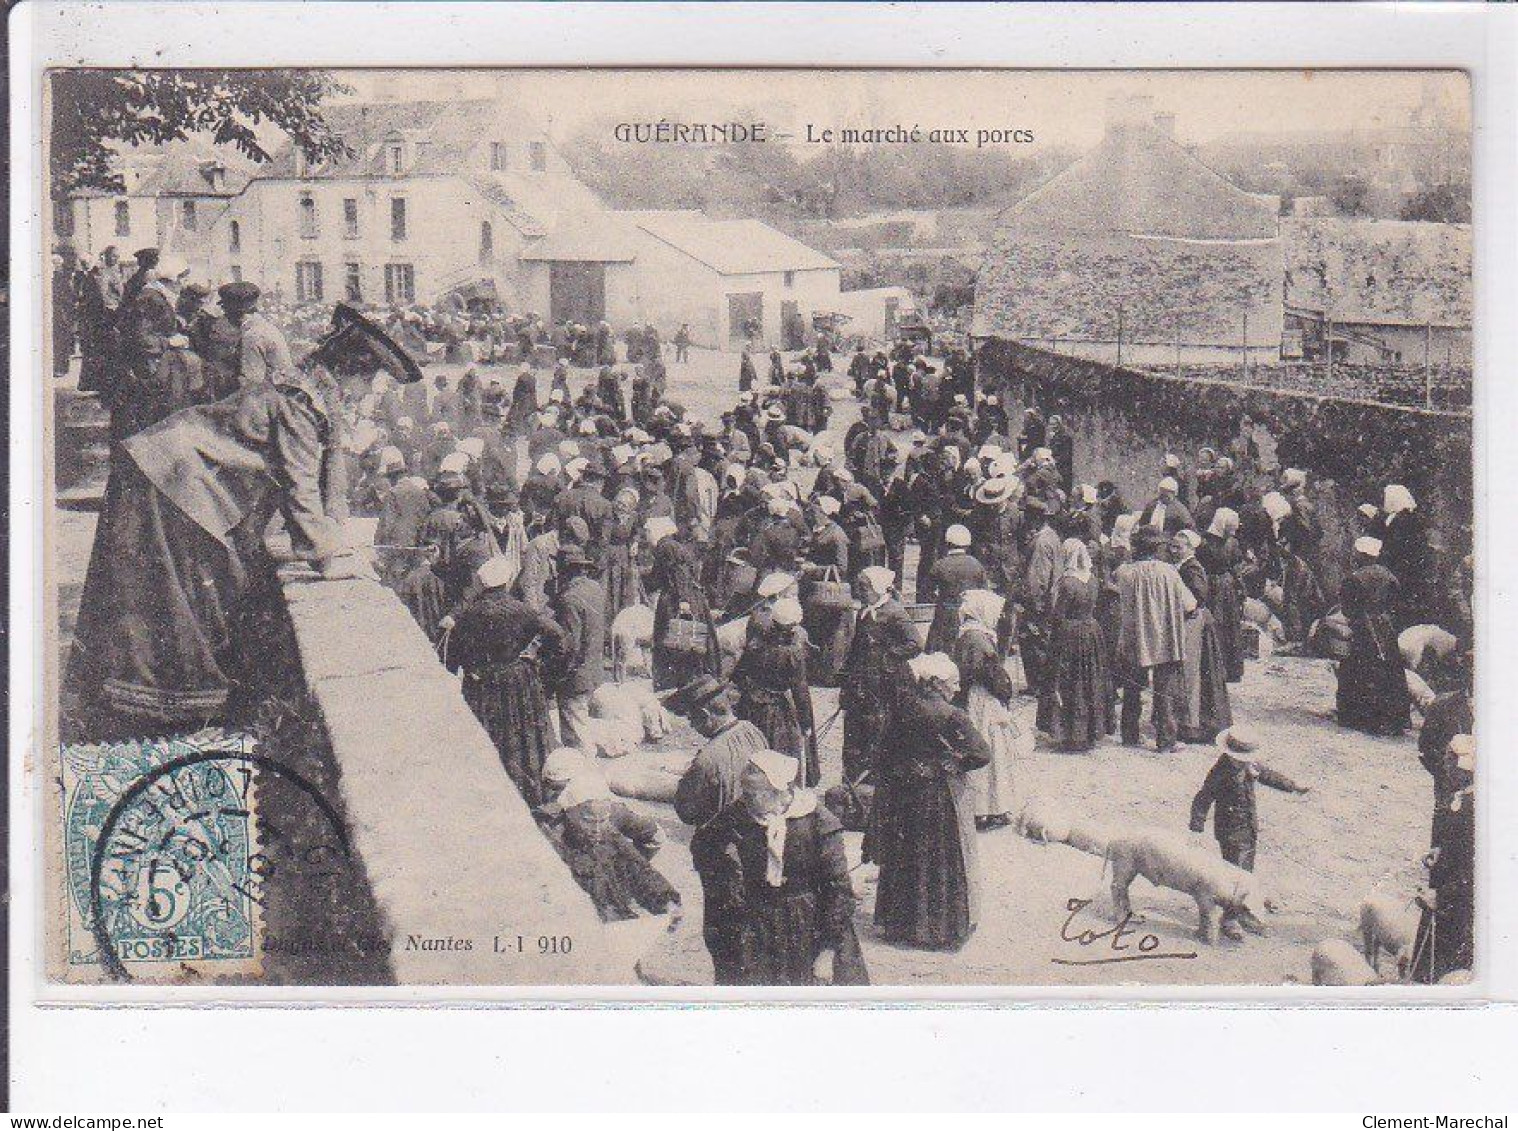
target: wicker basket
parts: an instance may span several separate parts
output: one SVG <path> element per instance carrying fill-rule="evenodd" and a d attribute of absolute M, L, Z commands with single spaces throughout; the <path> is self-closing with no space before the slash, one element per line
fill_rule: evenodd
<path fill-rule="evenodd" d="M 690 617 L 679 616 L 672 619 L 666 627 L 663 643 L 666 650 L 687 655 L 706 655 L 709 649 L 710 635 L 707 625 L 703 622 Z"/>
<path fill-rule="evenodd" d="M 821 576 L 811 582 L 807 600 L 810 605 L 816 608 L 831 611 L 839 611 L 849 608 L 853 602 L 853 595 L 851 585 L 840 577 L 837 567 L 828 567 Z"/>

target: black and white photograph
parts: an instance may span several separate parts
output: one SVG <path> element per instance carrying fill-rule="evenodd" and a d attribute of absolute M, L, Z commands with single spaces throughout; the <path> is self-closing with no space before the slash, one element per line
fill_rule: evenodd
<path fill-rule="evenodd" d="M 46 90 L 53 763 L 48 804 L 50 977 L 63 981 L 176 985 L 651 985 L 661 987 L 1310 987 L 1468 985 L 1476 955 L 1472 403 L 1471 92 L 1460 71 L 54 70 Z"/>
<path fill-rule="evenodd" d="M 1411 987 L 1436 998 L 1475 979 L 1481 900 L 1475 865 L 1472 116 L 1469 76 L 1459 71 L 53 69 L 45 81 L 49 728 L 46 811 L 48 978 L 63 983 L 244 987 L 803 987 L 819 999 L 872 987 Z"/>

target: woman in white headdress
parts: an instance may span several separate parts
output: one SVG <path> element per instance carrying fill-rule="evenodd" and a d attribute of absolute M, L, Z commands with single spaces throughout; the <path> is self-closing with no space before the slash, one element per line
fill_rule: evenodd
<path fill-rule="evenodd" d="M 1404 485 L 1392 484 L 1384 488 L 1382 510 L 1384 514 L 1378 536 L 1381 546 L 1379 562 L 1393 573 L 1400 587 L 1395 613 L 1398 629 L 1418 623 L 1433 622 L 1438 612 L 1428 606 L 1433 571 L 1426 525 L 1414 497 Z"/>
<path fill-rule="evenodd" d="M 1040 687 L 1037 726 L 1052 736 L 1059 750 L 1088 753 L 1105 733 L 1109 710 L 1108 656 L 1105 637 L 1095 615 L 1099 589 L 1086 543 L 1078 538 L 1066 538 L 1062 544 L 1063 570 L 1054 588 L 1051 637 L 1045 677 Z"/>
<path fill-rule="evenodd" d="M 1173 536 L 1171 560 L 1196 602 L 1196 608 L 1185 620 L 1183 671 L 1184 700 L 1180 728 L 1181 739 L 1193 743 L 1211 743 L 1219 733 L 1232 725 L 1233 717 L 1226 683 L 1225 662 L 1210 607 L 1212 596 L 1209 575 L 1196 555 L 1203 539 L 1195 530 L 1185 529 Z"/>
<path fill-rule="evenodd" d="M 491 738 L 507 772 L 530 807 L 542 802 L 540 775 L 544 759 L 552 747 L 553 730 L 537 658 L 538 651 L 558 647 L 563 633 L 551 618 L 511 594 L 518 572 L 515 563 L 504 557 L 492 557 L 479 567 L 476 576 L 478 591 L 462 608 L 440 646 L 446 666 L 462 675 L 464 699 Z"/>
<path fill-rule="evenodd" d="M 963 594 L 958 635 L 952 656 L 959 671 L 960 687 L 957 703 L 965 709 L 990 751 L 990 764 L 967 774 L 976 824 L 981 831 L 1008 825 L 1013 808 L 1015 760 L 1033 751 L 1032 729 L 1019 725 L 1009 708 L 1016 690 L 998 648 L 998 627 L 1005 600 L 990 589 L 972 589 Z"/>
<path fill-rule="evenodd" d="M 635 919 L 640 913 L 680 915 L 680 894 L 651 863 L 663 842 L 662 830 L 653 818 L 636 813 L 612 794 L 604 776 L 577 747 L 560 747 L 548 755 L 541 770 L 542 804 L 533 810 L 537 823 L 595 905 L 603 922 Z"/>
<path fill-rule="evenodd" d="M 916 686 L 902 692 L 881 745 L 871 824 L 865 847 L 866 858 L 880 863 L 874 922 L 889 942 L 922 949 L 959 950 L 974 930 L 978 919 L 979 879 L 973 811 L 965 774 L 990 764 L 990 751 L 966 711 L 953 704 L 959 682 L 957 666 L 941 652 L 918 656 L 906 663 Z"/>
<path fill-rule="evenodd" d="M 1237 682 L 1242 679 L 1244 667 L 1241 633 L 1242 617 L 1242 592 L 1239 574 L 1241 555 L 1236 536 L 1241 518 L 1233 508 L 1224 506 L 1216 509 L 1195 556 L 1205 570 L 1208 583 L 1208 605 L 1212 613 L 1223 657 L 1226 682 Z"/>
<path fill-rule="evenodd" d="M 852 920 L 858 901 L 851 884 L 841 824 L 809 791 L 794 784 L 800 768 L 797 759 L 767 749 L 751 755 L 740 781 L 741 796 L 698 830 L 691 839 L 691 855 L 704 891 L 703 929 L 718 985 L 865 985 L 870 981 Z"/>

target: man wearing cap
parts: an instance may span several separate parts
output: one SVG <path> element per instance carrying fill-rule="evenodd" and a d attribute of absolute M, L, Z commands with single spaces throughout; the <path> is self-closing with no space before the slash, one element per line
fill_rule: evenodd
<path fill-rule="evenodd" d="M 1068 497 L 1073 491 L 1074 485 L 1074 441 L 1061 416 L 1056 414 L 1049 417 L 1045 445 L 1050 449 L 1061 487 Z"/>
<path fill-rule="evenodd" d="M 614 515 L 612 505 L 603 492 L 605 475 L 599 452 L 592 452 L 592 458 L 581 456 L 571 461 L 566 470 L 571 470 L 572 483 L 568 488 L 560 491 L 553 505 L 553 516 L 562 533 L 565 522 L 572 517 L 577 517 L 585 523 L 590 535 L 585 547 L 598 569 L 602 563 Z"/>
<path fill-rule="evenodd" d="M 1026 562 L 1017 599 L 1021 614 L 1018 619 L 1019 646 L 1029 694 L 1038 694 L 1042 687 L 1050 639 L 1054 592 L 1060 576 L 1062 561 L 1062 542 L 1052 523 L 1046 501 L 1037 497 L 1025 500 L 1023 528 L 1028 536 Z"/>
<path fill-rule="evenodd" d="M 604 659 L 606 647 L 605 597 L 603 587 L 593 577 L 594 562 L 582 546 L 561 541 L 557 559 L 557 589 L 552 605 L 554 617 L 562 633 L 562 640 L 557 651 L 556 676 L 552 689 L 558 701 L 561 736 L 566 744 L 583 745 L 588 736 L 590 695 L 605 681 Z"/>
<path fill-rule="evenodd" d="M 120 307 L 124 309 L 130 306 L 144 287 L 150 283 L 159 264 L 161 256 L 158 248 L 150 247 L 137 250 L 133 257 L 136 263 L 136 267 L 123 283 L 120 296 Z"/>
<path fill-rule="evenodd" d="M 870 981 L 852 921 L 858 900 L 852 888 L 841 823 L 807 790 L 794 787 L 798 760 L 772 750 L 754 753 L 741 778 L 741 797 L 694 834 L 690 851 L 705 894 L 703 923 L 718 985 L 865 985 Z"/>
<path fill-rule="evenodd" d="M 738 718 L 734 711 L 735 692 L 731 685 L 712 675 L 703 673 L 683 686 L 669 703 L 670 709 L 686 717 L 696 731 L 706 740 L 679 781 L 674 800 L 675 813 L 688 825 L 702 826 L 738 798 L 741 775 L 751 755 L 768 748 L 763 735 L 753 723 Z"/>
<path fill-rule="evenodd" d="M 917 632 L 907 612 L 893 594 L 895 574 L 883 567 L 866 567 L 855 579 L 855 598 L 861 606 L 853 638 L 841 675 L 840 707 L 844 712 L 843 756 L 845 781 L 856 782 L 873 766 L 878 746 L 889 724 L 892 706 L 905 687 L 904 664 L 922 651 Z"/>
<path fill-rule="evenodd" d="M 257 309 L 259 294 L 257 287 L 249 283 L 232 285 L 247 288 L 239 292 L 233 311 L 226 312 L 242 331 L 239 349 L 239 380 L 244 385 L 259 381 L 278 382 L 292 370 L 293 363 L 289 345 L 282 331 Z"/>
<path fill-rule="evenodd" d="M 1167 475 L 1159 481 L 1156 498 L 1149 503 L 1141 513 L 1140 525 L 1153 527 L 1168 535 L 1173 535 L 1183 529 L 1194 529 L 1195 525 L 1192 514 L 1179 497 L 1179 483 L 1175 477 Z"/>
<path fill-rule="evenodd" d="M 1349 655 L 1338 665 L 1336 703 L 1338 724 L 1378 735 L 1401 735 L 1410 724 L 1410 703 L 1394 618 L 1400 588 L 1398 578 L 1378 560 L 1383 546 L 1376 538 L 1363 536 L 1354 542 L 1354 567 L 1342 582 L 1339 602 L 1350 627 Z"/>
<path fill-rule="evenodd" d="M 193 347 L 202 359 L 205 375 L 207 399 L 216 401 L 240 388 L 240 357 L 242 332 L 240 324 L 234 321 L 229 312 L 235 306 L 236 292 L 231 289 L 241 285 L 233 283 L 218 288 L 219 314 L 203 310 L 189 327 L 187 333 Z"/>
<path fill-rule="evenodd" d="M 1255 782 L 1287 793 L 1304 794 L 1309 790 L 1255 759 L 1261 741 L 1253 729 L 1243 725 L 1236 725 L 1221 732 L 1215 741 L 1220 753 L 1192 802 L 1189 826 L 1192 832 L 1204 833 L 1209 810 L 1213 811 L 1214 832 L 1222 857 L 1228 862 L 1248 871 L 1254 870 L 1258 825 L 1255 792 Z M 1239 929 L 1230 913 L 1224 912 L 1222 932 L 1232 938 L 1240 937 Z"/>

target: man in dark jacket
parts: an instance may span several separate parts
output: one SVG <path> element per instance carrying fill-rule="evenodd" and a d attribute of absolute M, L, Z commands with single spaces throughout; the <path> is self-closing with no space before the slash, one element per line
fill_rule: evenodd
<path fill-rule="evenodd" d="M 560 652 L 559 678 L 555 690 L 558 699 L 562 741 L 567 745 L 581 745 L 588 736 L 589 704 L 591 693 L 605 681 L 604 658 L 606 646 L 605 595 L 602 586 L 590 576 L 594 563 L 581 545 L 562 545 L 558 555 L 559 588 L 554 604 L 555 620 L 564 634 Z"/>

